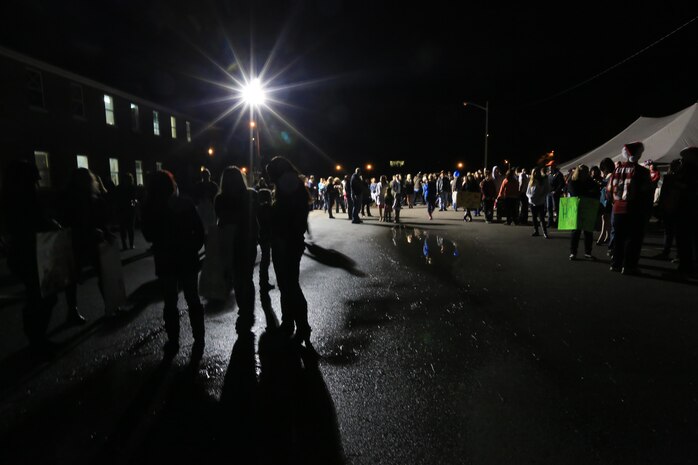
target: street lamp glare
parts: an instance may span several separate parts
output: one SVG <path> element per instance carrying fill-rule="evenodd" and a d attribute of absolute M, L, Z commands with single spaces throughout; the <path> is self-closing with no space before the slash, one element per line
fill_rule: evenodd
<path fill-rule="evenodd" d="M 242 98 L 248 105 L 252 106 L 256 106 L 263 105 L 266 99 L 266 95 L 260 80 L 257 77 L 245 85 L 242 89 Z"/>

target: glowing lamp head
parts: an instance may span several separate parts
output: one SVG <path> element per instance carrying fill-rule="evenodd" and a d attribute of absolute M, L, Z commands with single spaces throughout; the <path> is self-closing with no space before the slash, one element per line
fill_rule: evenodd
<path fill-rule="evenodd" d="M 210 147 L 208 150 L 208 155 L 211 156 L 214 154 L 214 150 L 213 147 Z"/>
<path fill-rule="evenodd" d="M 372 170 L 373 167 L 372 164 L 367 164 L 366 167 L 367 170 Z"/>
<path fill-rule="evenodd" d="M 342 169 L 341 165 L 336 165 L 335 169 L 337 170 L 335 171 L 340 171 Z"/>
<path fill-rule="evenodd" d="M 460 162 L 457 164 L 457 168 L 462 169 L 464 165 L 462 164 L 464 163 Z"/>
<path fill-rule="evenodd" d="M 263 105 L 266 99 L 265 93 L 261 83 L 259 79 L 255 78 L 242 88 L 242 98 L 248 105 L 255 106 Z"/>
<path fill-rule="evenodd" d="M 254 121 L 250 121 L 250 128 L 255 128 L 256 126 L 256 122 Z"/>
<path fill-rule="evenodd" d="M 245 167 L 243 167 L 239 170 L 243 173 L 247 173 L 247 168 Z"/>

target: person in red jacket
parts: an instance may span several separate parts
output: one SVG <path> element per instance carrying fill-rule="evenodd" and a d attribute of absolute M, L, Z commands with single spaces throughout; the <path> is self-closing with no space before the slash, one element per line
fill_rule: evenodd
<path fill-rule="evenodd" d="M 649 170 L 638 164 L 644 150 L 644 146 L 640 141 L 624 145 L 622 152 L 624 161 L 615 170 L 610 180 L 608 189 L 613 205 L 612 209 L 615 234 L 611 264 L 611 271 L 620 271 L 624 274 L 639 274 L 638 264 L 646 225 L 652 208 L 653 193 Z"/>
<path fill-rule="evenodd" d="M 512 222 L 518 225 L 518 220 L 516 217 L 516 208 L 519 197 L 519 182 L 514 169 L 509 169 L 501 185 L 497 201 L 498 211 L 501 205 L 503 207 L 503 211 L 507 219 L 506 224 L 511 226 Z"/>

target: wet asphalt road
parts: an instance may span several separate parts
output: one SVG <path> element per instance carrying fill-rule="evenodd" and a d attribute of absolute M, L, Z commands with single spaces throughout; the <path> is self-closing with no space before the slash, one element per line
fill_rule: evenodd
<path fill-rule="evenodd" d="M 48 364 L 27 365 L 25 353 L 3 345 L 0 463 L 160 463 L 435 464 L 590 464 L 696 463 L 698 459 L 697 345 L 696 341 L 698 283 L 675 282 L 663 274 L 672 265 L 643 258 L 645 277 L 626 277 L 610 272 L 604 260 L 568 262 L 568 234 L 555 232 L 551 240 L 530 237 L 531 228 L 476 222 L 464 224 L 458 212 L 436 213 L 434 221 L 425 221 L 425 209 L 403 210 L 404 227 L 398 228 L 369 219 L 362 225 L 352 225 L 342 217 L 331 221 L 318 212 L 311 213 L 312 246 L 302 262 L 302 284 L 309 306 L 317 357 L 279 338 L 273 329 L 280 314 L 277 290 L 259 298 L 254 332 L 238 337 L 233 329 L 236 312 L 233 298 L 224 307 L 207 309 L 207 349 L 199 367 L 189 365 L 190 331 L 183 313 L 182 349 L 172 362 L 162 361 L 163 334 L 157 288 L 150 257 L 126 265 L 127 288 L 135 306 L 129 315 L 108 321 L 100 319 L 97 290 L 92 279 L 78 291 L 92 325 L 75 330 L 56 329 L 54 339 L 65 342 L 60 356 Z M 17 306 L 2 308 L 9 322 L 3 331 L 17 324 Z M 643 255 L 659 252 L 660 238 L 649 236 Z M 594 253 L 605 259 L 605 249 Z"/>

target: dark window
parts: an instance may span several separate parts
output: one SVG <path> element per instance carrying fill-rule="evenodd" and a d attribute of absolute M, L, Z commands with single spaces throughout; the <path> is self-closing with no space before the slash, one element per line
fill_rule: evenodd
<path fill-rule="evenodd" d="M 84 117 L 85 115 L 84 109 L 83 92 L 82 87 L 79 85 L 71 82 L 71 108 L 73 116 Z"/>
<path fill-rule="evenodd" d="M 29 105 L 37 107 L 44 108 L 43 82 L 41 73 L 35 70 L 27 69 L 26 79 L 27 77 L 26 88 Z"/>

